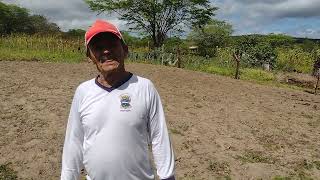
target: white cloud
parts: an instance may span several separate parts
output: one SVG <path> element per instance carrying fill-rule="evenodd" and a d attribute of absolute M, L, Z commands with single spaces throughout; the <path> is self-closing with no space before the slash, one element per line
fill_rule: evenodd
<path fill-rule="evenodd" d="M 320 16 L 320 0 L 219 0 L 215 3 L 219 8 L 217 17 L 226 20 L 232 24 L 237 34 L 257 33 L 268 32 L 272 29 L 272 32 L 284 32 L 288 31 L 289 22 L 285 22 L 290 19 L 290 24 L 295 27 L 294 23 L 309 22 L 306 20 L 315 19 L 312 23 L 320 25 L 320 20 L 318 19 Z M 299 29 L 300 32 L 304 32 L 310 37 L 316 38 L 320 38 L 319 33 L 306 33 L 305 29 Z M 294 32 L 290 31 L 291 35 L 298 35 L 298 31 Z M 308 28 L 316 26 L 309 23 Z M 275 29 L 271 26 L 277 26 L 281 29 Z"/>
<path fill-rule="evenodd" d="M 300 34 L 304 36 L 320 38 L 319 28 L 320 24 L 320 0 L 216 0 L 211 3 L 220 8 L 217 12 L 217 17 L 226 21 L 232 24 L 235 30 L 235 34 L 278 32 L 289 32 L 290 34 L 300 36 Z M 111 21 L 117 25 L 121 30 L 127 30 L 128 28 L 123 21 L 119 21 L 115 15 L 105 15 L 105 14 L 97 16 L 96 13 L 91 11 L 86 3 L 82 0 L 1 0 L 6 3 L 14 3 L 31 10 L 32 13 L 45 15 L 50 20 L 58 24 L 64 31 L 73 28 L 78 28 L 87 29 L 89 25 L 93 23 L 95 19 L 100 18 Z M 315 19 L 306 25 L 297 27 L 295 26 L 288 30 L 287 28 L 286 19 L 292 20 L 291 24 L 305 22 L 311 18 Z M 277 26 L 280 28 L 272 28 L 269 26 Z M 309 31 L 306 29 L 311 29 L 315 31 Z"/>
<path fill-rule="evenodd" d="M 50 21 L 54 22 L 65 31 L 69 29 L 77 28 L 86 29 L 97 19 L 104 19 L 112 22 L 121 29 L 125 29 L 126 27 L 123 21 L 118 20 L 115 16 L 111 14 L 107 15 L 105 14 L 97 15 L 97 13 L 91 11 L 86 3 L 82 0 L 67 0 L 69 1 L 61 0 L 45 0 L 47 1 L 39 0 L 3 0 L 3 2 L 8 3 L 16 4 L 27 9 L 31 10 L 31 13 L 45 15 Z"/>

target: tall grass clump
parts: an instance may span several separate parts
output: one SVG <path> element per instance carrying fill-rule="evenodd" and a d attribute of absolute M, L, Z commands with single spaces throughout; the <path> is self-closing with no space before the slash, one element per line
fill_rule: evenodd
<path fill-rule="evenodd" d="M 234 72 L 233 71 L 232 65 L 227 62 L 227 66 L 226 64 L 223 60 L 219 60 L 216 58 L 207 58 L 199 56 L 193 56 L 195 55 L 191 56 L 185 56 L 182 58 L 183 64 L 183 66 L 187 69 L 198 71 L 200 71 L 215 74 L 226 76 L 233 76 Z"/>
<path fill-rule="evenodd" d="M 251 80 L 261 82 L 267 82 L 274 81 L 275 79 L 275 75 L 271 72 L 265 71 L 261 69 L 260 69 L 245 68 L 241 70 L 241 79 L 247 80 Z"/>
<path fill-rule="evenodd" d="M 295 47 L 291 49 L 285 48 L 281 48 L 277 49 L 277 53 L 278 55 L 276 65 L 276 69 L 279 70 L 289 72 L 290 72 L 311 73 L 313 69 L 314 57 L 311 53 L 305 51 L 300 47 Z"/>
<path fill-rule="evenodd" d="M 84 49 L 84 42 L 79 39 L 65 39 L 57 35 L 50 36 L 46 35 L 36 35 L 14 34 L 16 35 L 2 36 L 0 39 L 0 60 L 35 60 L 39 61 L 62 62 L 79 62 L 85 58 Z"/>

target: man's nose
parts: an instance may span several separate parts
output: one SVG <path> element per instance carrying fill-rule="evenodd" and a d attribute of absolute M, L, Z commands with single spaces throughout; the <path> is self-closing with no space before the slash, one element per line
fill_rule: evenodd
<path fill-rule="evenodd" d="M 110 54 L 110 50 L 106 48 L 106 49 L 103 50 L 103 54 Z"/>

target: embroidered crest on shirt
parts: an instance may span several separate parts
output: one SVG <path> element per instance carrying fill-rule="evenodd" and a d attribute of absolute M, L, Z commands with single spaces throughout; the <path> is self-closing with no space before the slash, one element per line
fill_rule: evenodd
<path fill-rule="evenodd" d="M 120 95 L 120 100 L 121 106 L 119 107 L 123 110 L 130 110 L 131 106 L 131 99 L 129 94 L 124 94 Z"/>

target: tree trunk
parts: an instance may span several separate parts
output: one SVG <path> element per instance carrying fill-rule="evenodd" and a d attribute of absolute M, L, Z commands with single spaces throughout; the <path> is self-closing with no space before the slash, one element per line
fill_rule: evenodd
<path fill-rule="evenodd" d="M 181 68 L 181 53 L 179 45 L 177 48 L 177 62 L 178 64 L 177 63 L 178 68 Z"/>
<path fill-rule="evenodd" d="M 316 72 L 317 78 L 317 80 L 314 94 L 316 95 L 317 94 L 317 90 L 319 85 L 320 73 L 320 69 L 319 67 L 317 74 Z"/>
<path fill-rule="evenodd" d="M 242 51 L 241 53 L 238 49 L 237 51 L 233 53 L 233 57 L 236 62 L 236 68 L 235 79 L 240 79 L 240 73 L 239 71 L 240 67 L 240 63 L 242 55 Z"/>
<path fill-rule="evenodd" d="M 240 61 L 237 61 L 236 64 L 236 68 L 235 79 L 240 79 L 239 75 Z"/>

